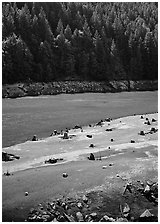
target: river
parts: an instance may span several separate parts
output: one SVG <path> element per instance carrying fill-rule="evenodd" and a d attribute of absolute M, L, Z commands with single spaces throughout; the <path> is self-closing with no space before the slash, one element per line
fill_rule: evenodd
<path fill-rule="evenodd" d="M 2 146 L 6 147 L 27 141 L 35 134 L 40 138 L 48 137 L 54 129 L 60 130 L 73 127 L 77 124 L 83 125 L 87 125 L 108 117 L 114 118 L 136 114 L 152 113 L 158 111 L 158 91 L 147 91 L 143 92 L 132 92 L 110 93 L 94 93 L 72 94 L 64 94 L 53 96 L 27 97 L 12 99 L 2 99 Z"/>

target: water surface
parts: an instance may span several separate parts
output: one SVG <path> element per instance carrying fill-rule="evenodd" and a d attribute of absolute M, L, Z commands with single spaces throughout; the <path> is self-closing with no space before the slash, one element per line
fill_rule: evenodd
<path fill-rule="evenodd" d="M 151 113 L 158 111 L 158 91 L 147 91 L 145 92 L 133 92 L 111 93 L 95 93 L 73 94 L 65 94 L 53 96 L 28 97 L 13 99 L 2 99 L 2 143 L 3 147 L 14 145 L 25 141 L 31 139 L 35 133 L 40 138 L 48 137 L 54 129 L 60 130 L 62 129 L 74 127 L 76 124 L 85 125 L 96 122 L 107 117 L 117 118 L 118 117 L 136 114 Z"/>

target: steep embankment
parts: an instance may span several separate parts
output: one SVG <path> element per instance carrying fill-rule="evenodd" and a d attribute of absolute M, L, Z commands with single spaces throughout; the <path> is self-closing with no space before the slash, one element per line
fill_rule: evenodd
<path fill-rule="evenodd" d="M 4 85 L 2 88 L 2 97 L 5 98 L 14 98 L 28 96 L 49 95 L 54 95 L 64 93 L 72 94 L 75 93 L 96 92 L 102 93 L 109 92 L 133 91 L 150 91 L 157 90 L 158 88 L 158 82 L 157 80 L 153 81 L 143 80 L 145 81 L 130 81 L 130 85 L 128 87 L 128 82 L 126 81 L 115 81 L 105 82 L 83 81 L 64 81 L 44 83 L 34 83 L 26 84 L 21 83 L 10 85 Z"/>

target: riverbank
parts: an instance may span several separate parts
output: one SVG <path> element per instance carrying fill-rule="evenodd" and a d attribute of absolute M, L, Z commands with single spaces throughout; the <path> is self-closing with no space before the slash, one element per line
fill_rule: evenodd
<path fill-rule="evenodd" d="M 155 114 L 149 114 L 132 116 L 121 118 L 108 122 L 107 120 L 99 123 L 93 126 L 83 127 L 83 132 L 79 129 L 72 129 L 68 133 L 74 138 L 64 139 L 59 136 L 54 136 L 47 139 L 43 142 L 32 142 L 29 144 L 25 155 L 25 145 L 20 145 L 13 150 L 23 154 L 22 160 L 17 161 L 17 165 L 21 161 L 28 165 L 26 157 L 31 156 L 36 152 L 40 153 L 46 151 L 47 156 L 40 157 L 36 162 L 33 157 L 34 164 L 33 168 L 19 171 L 15 169 L 16 164 L 10 165 L 9 170 L 13 175 L 7 177 L 3 175 L 3 221 L 24 221 L 29 213 L 30 208 L 36 208 L 41 202 L 41 208 L 45 206 L 45 202 L 53 203 L 58 198 L 63 198 L 70 197 L 75 199 L 84 194 L 90 194 L 92 203 L 83 209 L 71 206 L 70 210 L 66 208 L 65 213 L 73 216 L 76 222 L 76 212 L 80 210 L 84 218 L 86 214 L 94 212 L 98 213 L 98 220 L 108 213 L 115 219 L 121 216 L 119 206 L 123 206 L 127 201 L 131 210 L 130 214 L 136 221 L 146 208 L 156 217 L 158 212 L 158 206 L 149 201 L 142 195 L 137 195 L 135 187 L 132 193 L 128 192 L 123 198 L 124 187 L 130 181 L 134 187 L 137 183 L 142 183 L 145 185 L 148 180 L 156 184 L 158 176 L 157 171 L 158 171 L 157 160 L 158 153 L 157 149 L 158 145 L 158 136 L 157 132 L 151 132 L 151 129 L 157 130 L 158 122 L 158 113 Z M 62 157 L 66 163 L 55 165 L 43 165 L 45 158 L 54 157 Z M 91 162 L 87 158 L 92 151 L 94 153 L 96 160 Z M 42 215 L 47 215 L 46 210 L 42 209 Z M 64 172 L 68 175 L 65 179 L 63 176 Z M 144 135 L 140 135 L 140 131 L 144 131 Z M 53 209 L 53 219 L 56 216 Z M 89 147 L 91 143 L 96 147 Z M 62 215 L 62 209 L 58 212 Z M 89 139 L 87 135 L 93 136 Z M 29 192 L 26 197 L 25 192 Z M 37 216 L 34 215 L 35 221 Z"/>
<path fill-rule="evenodd" d="M 149 80 L 145 80 L 141 81 L 130 81 L 129 86 L 127 81 L 113 81 L 105 82 L 83 81 L 61 81 L 45 83 L 21 83 L 10 85 L 3 85 L 2 88 L 2 98 L 13 98 L 29 96 L 50 95 L 64 94 L 86 93 L 90 92 L 91 93 L 101 93 L 131 91 L 151 91 L 158 90 L 158 80 L 153 81 Z"/>

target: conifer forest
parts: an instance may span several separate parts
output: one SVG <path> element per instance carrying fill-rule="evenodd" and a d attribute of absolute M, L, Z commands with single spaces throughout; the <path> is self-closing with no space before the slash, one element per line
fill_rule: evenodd
<path fill-rule="evenodd" d="M 2 65 L 3 75 L 2 80 L 3 84 L 11 84 L 19 82 L 49 82 L 61 80 L 91 80 L 98 81 L 121 80 L 154 80 L 158 79 L 158 2 L 148 2 L 87 2 L 26 2 L 8 3 L 2 2 Z"/>

